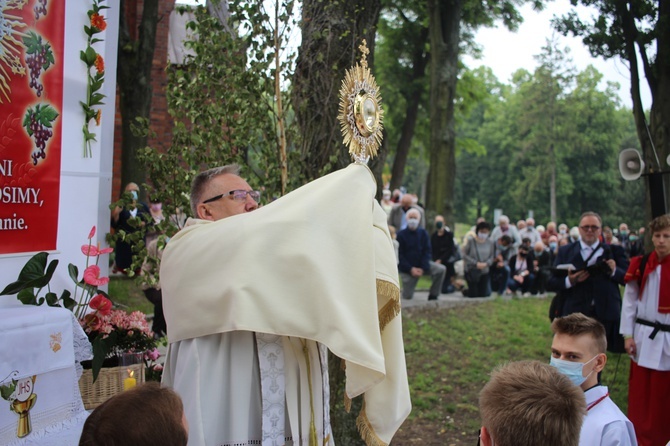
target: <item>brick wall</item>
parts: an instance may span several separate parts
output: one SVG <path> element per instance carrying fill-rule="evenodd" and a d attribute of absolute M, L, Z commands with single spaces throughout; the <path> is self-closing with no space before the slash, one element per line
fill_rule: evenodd
<path fill-rule="evenodd" d="M 167 82 L 166 69 L 168 59 L 167 52 L 169 20 L 170 14 L 174 8 L 175 0 L 159 0 L 159 19 L 156 31 L 156 43 L 152 67 L 152 76 L 151 80 L 153 92 L 150 121 L 152 130 L 157 136 L 149 139 L 148 144 L 153 147 L 162 148 L 167 148 L 171 142 L 172 136 L 172 128 L 171 121 L 167 112 L 167 104 L 165 94 Z M 112 202 L 118 199 L 123 186 L 121 182 L 121 117 L 118 106 L 119 98 L 117 93 L 116 103 L 117 107 L 115 119 L 113 175 L 112 192 Z M 143 0 L 125 0 L 127 17 L 133 38 L 137 38 L 137 26 L 140 22 L 143 8 Z"/>

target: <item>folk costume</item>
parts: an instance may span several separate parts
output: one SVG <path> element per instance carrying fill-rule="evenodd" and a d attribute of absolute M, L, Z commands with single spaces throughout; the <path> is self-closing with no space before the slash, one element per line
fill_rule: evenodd
<path fill-rule="evenodd" d="M 635 431 L 632 424 L 610 398 L 607 386 L 598 385 L 587 390 L 585 393 L 587 408 L 587 415 L 582 425 L 579 444 L 581 446 L 637 446 Z"/>
<path fill-rule="evenodd" d="M 386 214 L 374 198 L 376 187 L 371 171 L 364 165 L 354 164 L 314 181 L 258 210 L 217 221 L 193 220 L 171 239 L 163 255 L 160 274 L 170 344 L 163 381 L 181 395 L 190 427 L 189 444 L 197 445 L 294 445 L 333 444 L 328 417 L 328 389 L 325 347 L 344 361 L 346 368 L 346 394 L 349 399 L 364 394 L 364 405 L 356 423 L 367 445 L 386 445 L 411 410 L 402 339 L 397 269 L 393 246 L 386 221 Z"/>
<path fill-rule="evenodd" d="M 670 428 L 667 417 L 670 412 L 670 256 L 666 256 L 660 263 L 655 250 L 648 257 L 642 274 L 640 270 L 642 256 L 634 257 L 625 276 L 626 286 L 624 294 L 620 330 L 621 334 L 627 336 L 632 335 L 636 345 L 636 356 L 632 358 L 629 383 L 628 415 L 635 427 L 639 444 L 643 446 L 664 445 L 670 440 Z"/>

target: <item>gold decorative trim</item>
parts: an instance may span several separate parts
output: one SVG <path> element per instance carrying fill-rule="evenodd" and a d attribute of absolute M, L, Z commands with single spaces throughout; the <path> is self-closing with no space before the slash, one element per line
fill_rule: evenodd
<path fill-rule="evenodd" d="M 387 324 L 395 318 L 401 312 L 400 299 L 400 291 L 398 286 L 393 283 L 380 279 L 376 279 L 377 295 L 383 298 L 386 302 L 380 310 L 378 315 L 379 319 L 380 331 L 383 331 Z"/>
<path fill-rule="evenodd" d="M 360 63 L 347 70 L 340 91 L 340 102 L 338 120 L 340 121 L 344 144 L 349 147 L 349 152 L 356 162 L 365 163 L 369 157 L 375 157 L 382 140 L 383 116 L 383 110 L 381 106 L 381 98 L 378 85 L 367 64 L 367 55 L 369 51 L 365 38 L 359 48 L 362 54 Z"/>
<path fill-rule="evenodd" d="M 352 401 L 345 392 L 344 397 L 344 408 L 347 413 L 350 413 L 351 409 Z"/>
<path fill-rule="evenodd" d="M 360 435 L 367 446 L 388 446 L 388 444 L 381 440 L 376 434 L 365 412 L 365 403 L 364 401 L 362 409 L 356 421 L 356 425 Z"/>

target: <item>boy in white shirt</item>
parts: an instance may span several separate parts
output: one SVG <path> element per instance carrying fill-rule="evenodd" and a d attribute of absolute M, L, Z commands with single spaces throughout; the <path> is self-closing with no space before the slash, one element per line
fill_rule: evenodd
<path fill-rule="evenodd" d="M 608 388 L 598 383 L 598 375 L 605 367 L 607 360 L 606 351 L 607 343 L 604 325 L 596 320 L 579 313 L 574 313 L 567 316 L 555 319 L 551 326 L 554 333 L 551 349 L 552 353 L 550 364 L 567 376 L 584 391 L 587 407 L 587 415 L 582 426 L 579 446 L 638 446 L 633 425 L 610 398 Z"/>

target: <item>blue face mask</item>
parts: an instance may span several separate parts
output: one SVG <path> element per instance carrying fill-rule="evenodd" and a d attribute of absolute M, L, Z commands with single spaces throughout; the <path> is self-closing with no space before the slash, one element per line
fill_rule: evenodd
<path fill-rule="evenodd" d="M 557 246 L 557 243 L 555 242 L 551 242 L 549 245 L 551 249 L 551 250 L 555 250 Z"/>
<path fill-rule="evenodd" d="M 581 386 L 594 370 L 592 369 L 587 376 L 583 376 L 583 367 L 597 357 L 597 355 L 585 363 L 566 361 L 552 356 L 550 359 L 550 365 L 556 368 L 561 373 L 568 377 L 576 386 Z"/>
<path fill-rule="evenodd" d="M 131 192 L 130 190 L 131 197 L 132 195 L 133 200 L 137 200 L 138 198 L 138 192 L 136 190 L 132 190 Z"/>

